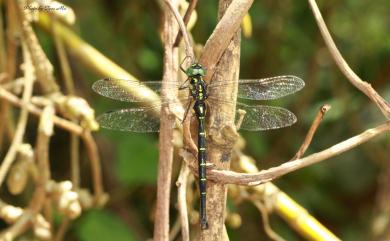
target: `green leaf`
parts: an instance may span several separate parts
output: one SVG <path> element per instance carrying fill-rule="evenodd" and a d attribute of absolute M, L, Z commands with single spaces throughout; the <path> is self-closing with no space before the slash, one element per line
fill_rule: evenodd
<path fill-rule="evenodd" d="M 131 241 L 136 240 L 132 232 L 130 231 L 128 226 L 118 217 L 107 211 L 101 210 L 95 210 L 89 212 L 80 218 L 76 225 L 76 233 L 80 241 L 123 241 Z"/>
<path fill-rule="evenodd" d="M 138 61 L 139 63 L 142 68 L 143 69 L 147 71 L 155 71 L 159 66 L 159 56 L 154 52 L 150 49 L 146 48 L 144 48 L 139 51 L 139 56 Z"/>
<path fill-rule="evenodd" d="M 266 143 L 264 138 L 259 133 L 261 132 L 248 132 L 244 131 L 246 132 L 242 132 L 243 137 L 245 138 L 247 147 L 251 154 L 252 154 L 256 157 L 260 157 L 264 155 L 268 149 L 267 143 Z"/>
<path fill-rule="evenodd" d="M 113 137 L 114 136 L 113 140 L 116 144 L 117 152 L 115 163 L 115 171 L 119 180 L 126 185 L 145 183 L 155 183 L 157 174 L 158 147 L 155 139 L 146 134 L 112 132 Z"/>

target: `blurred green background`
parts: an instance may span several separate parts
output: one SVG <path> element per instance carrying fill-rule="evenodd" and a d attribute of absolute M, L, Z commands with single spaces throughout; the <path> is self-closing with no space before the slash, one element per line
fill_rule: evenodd
<path fill-rule="evenodd" d="M 246 152 L 256 158 L 261 169 L 278 165 L 290 159 L 299 147 L 319 107 L 327 102 L 332 108 L 321 125 L 307 153 L 317 152 L 385 121 L 383 116 L 367 97 L 353 87 L 335 66 L 325 46 L 306 1 L 276 0 L 255 1 L 250 11 L 253 27 L 253 37 L 242 39 L 241 66 L 241 78 L 258 78 L 288 74 L 300 76 L 306 83 L 306 87 L 296 94 L 270 103 L 290 109 L 298 116 L 298 122 L 293 127 L 268 132 L 242 133 L 247 141 Z M 276 185 L 302 205 L 321 222 L 343 240 L 369 240 L 373 220 L 381 211 L 377 208 L 380 192 L 389 192 L 378 179 L 389 173 L 389 138 L 385 136 L 374 140 L 342 155 L 285 176 L 275 181 Z M 105 187 L 111 198 L 107 209 L 90 211 L 74 222 L 65 240 L 95 241 L 142 240 L 152 237 L 153 227 L 152 219 L 155 199 L 158 150 L 157 135 L 125 133 L 102 130 L 95 134 L 98 141 L 104 172 Z M 107 1 L 85 0 L 64 2 L 75 10 L 77 18 L 75 31 L 86 41 L 141 80 L 161 79 L 163 50 L 160 39 L 161 19 L 161 4 L 157 1 Z M 381 95 L 390 101 L 390 1 L 349 0 L 343 1 L 320 1 L 319 6 L 337 45 L 350 66 L 364 80 L 368 80 Z M 105 76 L 96 76 L 70 55 L 71 64 L 79 95 L 86 97 L 99 113 L 125 106 L 94 94 L 90 87 L 94 81 Z M 263 231 L 261 217 L 252 204 L 243 203 L 233 208 L 242 215 L 242 226 L 236 230 L 229 229 L 231 240 L 269 240 Z M 197 10 L 198 18 L 192 34 L 196 43 L 204 44 L 216 24 L 218 1 L 199 0 Z M 280 218 L 271 214 L 271 227 L 288 241 L 304 240 Z M 52 38 L 37 28 L 42 45 L 54 64 L 58 77 L 60 72 Z M 62 163 L 68 163 L 68 137 L 64 134 L 63 139 L 56 137 L 52 144 L 64 154 Z M 65 178 L 69 174 L 62 172 L 64 164 L 53 164 L 54 171 Z M 88 164 L 85 160 L 83 167 L 86 181 L 89 175 Z M 175 220 L 176 210 L 172 208 L 172 220 Z M 172 202 L 176 202 L 174 190 Z M 174 165 L 177 172 L 179 162 Z"/>

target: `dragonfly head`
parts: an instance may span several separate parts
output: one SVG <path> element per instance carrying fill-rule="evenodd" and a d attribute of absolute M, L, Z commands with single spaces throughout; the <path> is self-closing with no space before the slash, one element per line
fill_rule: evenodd
<path fill-rule="evenodd" d="M 201 65 L 197 63 L 194 63 L 196 64 L 192 64 L 186 71 L 186 73 L 189 77 L 200 76 L 205 76 L 206 74 L 206 69 Z"/>

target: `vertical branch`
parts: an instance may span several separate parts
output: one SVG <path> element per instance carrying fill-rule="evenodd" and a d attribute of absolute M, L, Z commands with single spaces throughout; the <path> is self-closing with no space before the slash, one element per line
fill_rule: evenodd
<path fill-rule="evenodd" d="M 20 115 L 16 129 L 15 135 L 11 145 L 0 167 L 0 187 L 3 182 L 7 173 L 15 158 L 19 146 L 22 142 L 26 127 L 28 118 L 28 111 L 27 106 L 23 105 L 21 109 Z M 24 66 L 23 65 L 24 71 L 24 89 L 22 99 L 23 103 L 28 103 L 32 95 L 33 86 L 34 80 L 34 70 L 32 65 L 31 58 L 30 54 L 25 43 L 23 42 Z"/>
<path fill-rule="evenodd" d="M 98 152 L 98 148 L 94 139 L 90 131 L 85 131 L 82 135 L 81 137 L 84 143 L 91 166 L 92 178 L 94 191 L 95 201 L 96 206 L 101 206 L 107 201 L 103 189 L 102 173 L 101 169 L 100 160 Z"/>
<path fill-rule="evenodd" d="M 16 37 L 18 25 L 17 27 L 16 8 L 15 1 L 11 0 L 7 0 L 7 5 L 6 3 L 7 9 L 7 42 L 6 46 L 7 50 L 6 69 L 8 80 L 13 79 L 16 71 L 15 65 L 16 67 L 17 45 Z"/>
<path fill-rule="evenodd" d="M 222 1 L 220 4 L 231 3 L 227 9 L 222 12 L 224 13 L 223 17 L 220 11 L 220 20 L 215 28 L 213 32 L 207 41 L 203 49 L 202 55 L 200 57 L 199 61 L 202 65 L 207 67 L 208 69 L 206 77 L 205 76 L 206 81 L 210 80 L 214 73 L 217 64 L 223 53 L 228 46 L 234 34 L 240 27 L 242 20 L 247 13 L 252 4 L 254 0 L 234 0 L 230 1 Z"/>
<path fill-rule="evenodd" d="M 188 212 L 187 207 L 187 187 L 188 177 L 190 173 L 190 170 L 186 162 L 183 161 L 179 176 L 177 181 L 176 184 L 178 187 L 178 203 L 181 226 L 182 240 L 183 241 L 188 241 L 190 240 L 189 233 Z"/>
<path fill-rule="evenodd" d="M 5 44 L 5 37 L 3 25 L 3 10 L 2 7 L 4 6 L 0 4 L 0 73 L 4 72 L 6 63 L 6 59 Z M 1 79 L 0 81 L 1 83 Z"/>
<path fill-rule="evenodd" d="M 218 93 L 211 93 L 211 95 L 224 99 L 231 100 L 234 104 L 228 103 L 212 103 L 210 110 L 210 119 L 215 121 L 211 125 L 209 132 L 209 150 L 207 162 L 213 163 L 215 168 L 221 170 L 226 170 L 230 168 L 230 152 L 232 145 L 235 141 L 236 134 L 234 130 L 235 108 L 235 101 L 237 97 L 237 83 L 239 75 L 240 45 L 240 29 L 237 29 L 228 46 L 224 51 L 216 67 L 212 82 L 235 81 L 234 84 L 230 84 L 223 88 L 218 89 Z M 207 208 L 214 210 L 208 213 L 209 229 L 201 233 L 201 240 L 208 241 L 218 241 L 223 239 L 224 229 L 227 188 L 223 183 L 208 182 L 207 191 L 208 195 L 207 204 Z M 220 0 L 219 7 L 219 18 L 221 19 L 232 0 Z M 230 134 L 224 130 L 231 131 Z"/>
<path fill-rule="evenodd" d="M 17 26 L 15 3 L 13 0 L 8 0 L 6 6 L 7 27 L 6 48 L 6 58 L 5 67 L 4 71 L 6 72 L 6 81 L 13 79 L 16 71 L 16 65 L 17 47 L 16 40 Z M 6 133 L 7 133 L 10 140 L 13 140 L 14 132 L 14 122 L 13 117 L 10 111 L 9 104 L 5 101 L 0 101 L 0 149 L 1 147 L 1 143 L 3 140 L 3 134 L 5 139 Z"/>
<path fill-rule="evenodd" d="M 160 151 L 158 169 L 157 198 L 154 232 L 154 241 L 169 241 L 169 214 L 171 181 L 173 157 L 173 133 L 172 129 L 175 123 L 175 117 L 169 112 L 169 107 L 164 105 L 161 111 L 161 118 L 159 144 L 159 149 Z M 162 93 L 161 94 L 163 100 L 172 100 L 177 94 L 177 90 L 171 86 L 177 78 L 178 66 L 178 49 L 173 47 L 178 28 L 176 21 L 170 10 L 166 7 L 164 10 L 164 28 L 163 32 L 164 54 L 164 67 Z M 170 1 L 172 6 L 177 6 L 176 0 Z"/>

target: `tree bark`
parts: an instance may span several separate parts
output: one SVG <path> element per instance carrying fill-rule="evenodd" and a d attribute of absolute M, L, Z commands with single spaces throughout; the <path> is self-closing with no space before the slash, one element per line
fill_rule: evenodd
<path fill-rule="evenodd" d="M 239 75 L 240 45 L 240 28 L 233 37 L 218 63 L 211 83 L 236 80 L 235 84 L 230 84 L 223 88 L 218 88 L 218 92 L 211 92 L 210 96 L 229 101 L 230 102 L 210 102 L 209 108 L 210 118 L 209 142 L 207 162 L 210 162 L 214 165 L 212 169 L 227 170 L 230 168 L 230 157 L 233 143 L 235 142 L 235 135 L 229 135 L 225 130 L 233 130 L 234 134 L 235 105 L 235 101 L 237 97 L 237 83 Z M 207 187 L 207 200 L 209 229 L 201 232 L 200 240 L 209 241 L 218 241 L 223 240 L 227 186 L 224 184 L 212 182 L 208 182 Z M 221 18 L 232 0 L 221 0 L 219 6 L 219 20 Z"/>

